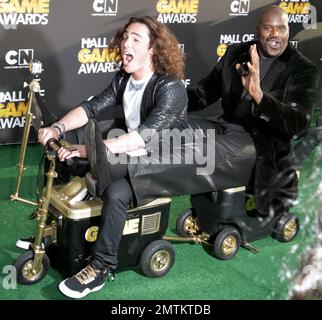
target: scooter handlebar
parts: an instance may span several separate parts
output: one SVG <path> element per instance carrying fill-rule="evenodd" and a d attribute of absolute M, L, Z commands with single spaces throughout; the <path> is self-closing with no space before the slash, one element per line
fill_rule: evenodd
<path fill-rule="evenodd" d="M 65 161 L 67 166 L 72 166 L 77 165 L 81 166 L 82 165 L 88 165 L 89 163 L 88 159 L 84 158 L 75 157 L 73 158 L 68 159 Z"/>

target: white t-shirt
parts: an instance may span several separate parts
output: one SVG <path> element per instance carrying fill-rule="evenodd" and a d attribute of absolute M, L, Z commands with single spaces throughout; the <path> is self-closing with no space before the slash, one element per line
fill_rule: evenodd
<path fill-rule="evenodd" d="M 123 99 L 123 107 L 125 116 L 125 120 L 128 131 L 129 132 L 136 130 L 139 126 L 141 121 L 140 114 L 141 107 L 143 94 L 147 84 L 152 76 L 153 72 L 143 79 L 137 80 L 133 79 L 131 75 L 128 81 L 124 92 Z M 127 153 L 131 156 L 138 156 L 146 154 L 146 150 L 142 148 L 137 150 L 129 152 Z"/>

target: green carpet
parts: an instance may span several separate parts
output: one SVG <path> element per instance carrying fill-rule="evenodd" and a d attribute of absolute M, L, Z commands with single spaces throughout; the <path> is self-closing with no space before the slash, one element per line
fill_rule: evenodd
<path fill-rule="evenodd" d="M 257 299 L 261 300 L 272 299 L 286 299 L 291 281 L 294 277 L 301 253 L 314 243 L 314 221 L 321 203 L 316 193 L 319 184 L 322 179 L 321 169 L 322 165 L 322 146 L 320 145 L 303 164 L 301 170 L 299 203 L 292 211 L 299 216 L 301 223 L 301 230 L 297 238 L 292 243 L 281 243 L 269 237 L 252 244 L 262 251 L 256 255 L 242 248 L 234 259 L 227 261 L 216 260 L 212 255 L 212 250 L 196 244 L 184 243 L 173 243 L 176 253 L 176 262 L 168 274 L 164 277 L 151 279 L 143 276 L 134 270 L 123 271 L 117 274 L 114 282 L 107 283 L 101 291 L 89 295 L 83 300 L 160 299 L 235 299 Z M 17 173 L 16 166 L 20 146 L 16 145 L 0 146 L 0 241 L 1 245 L 0 256 L 0 299 L 27 300 L 67 299 L 58 291 L 57 286 L 62 279 L 59 273 L 52 268 L 42 281 L 31 286 L 17 285 L 11 281 L 9 270 L 12 263 L 23 251 L 15 247 L 15 243 L 18 238 L 30 236 L 34 231 L 36 221 L 27 219 L 34 207 L 23 203 L 10 201 L 9 197 L 15 190 Z M 20 195 L 25 198 L 35 200 L 36 190 L 36 176 L 42 149 L 39 145 L 30 145 L 27 150 L 25 171 Z M 176 217 L 184 210 L 189 207 L 189 197 L 176 197 L 172 202 L 170 223 L 167 234 L 173 236 L 175 227 Z"/>

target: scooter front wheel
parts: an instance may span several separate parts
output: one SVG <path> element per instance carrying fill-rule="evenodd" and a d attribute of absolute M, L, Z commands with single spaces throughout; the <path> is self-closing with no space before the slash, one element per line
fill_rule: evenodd
<path fill-rule="evenodd" d="M 142 270 L 143 274 L 149 277 L 160 277 L 166 274 L 171 268 L 174 263 L 175 259 L 175 252 L 172 244 L 164 240 L 155 240 L 148 245 L 144 250 L 141 257 L 140 262 L 141 272 Z"/>
<path fill-rule="evenodd" d="M 36 283 L 43 279 L 46 275 L 50 266 L 50 262 L 48 257 L 45 253 L 40 264 L 39 270 L 33 270 L 33 264 L 35 252 L 31 250 L 28 250 L 18 257 L 14 264 L 17 274 L 17 279 L 18 283 L 26 285 L 31 285 Z"/>
<path fill-rule="evenodd" d="M 215 239 L 214 244 L 214 254 L 217 259 L 224 260 L 228 260 L 233 258 L 237 253 L 240 247 L 241 241 L 241 237 L 239 232 L 233 227 L 224 227 L 218 234 Z"/>
<path fill-rule="evenodd" d="M 291 214 L 287 214 L 287 215 L 281 217 L 277 223 L 274 234 L 273 235 L 278 241 L 283 242 L 289 242 L 293 240 L 296 236 L 299 230 L 299 220 L 295 215 Z"/>

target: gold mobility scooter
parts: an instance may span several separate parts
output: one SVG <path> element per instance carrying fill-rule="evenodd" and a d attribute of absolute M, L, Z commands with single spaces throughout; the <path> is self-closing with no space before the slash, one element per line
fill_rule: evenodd
<path fill-rule="evenodd" d="M 36 206 L 33 216 L 37 220 L 34 240 L 29 249 L 19 256 L 14 264 L 17 271 L 17 281 L 22 284 L 31 285 L 43 279 L 49 270 L 50 265 L 55 268 L 65 277 L 73 275 L 86 265 L 91 246 L 96 240 L 101 212 L 102 202 L 99 198 L 90 196 L 84 179 L 76 176 L 68 183 L 62 186 L 54 185 L 54 180 L 57 176 L 56 167 L 57 152 L 62 146 L 70 150 L 74 147 L 64 140 L 49 139 L 45 147 L 45 156 L 49 165 L 46 175 L 46 182 L 39 200 L 34 202 L 20 196 L 20 189 L 23 178 L 25 156 L 32 124 L 36 133 L 42 125 L 42 111 L 40 106 L 44 107 L 39 94 L 40 88 L 40 81 L 39 76 L 43 70 L 40 62 L 36 60 L 30 63 L 30 71 L 33 77 L 29 84 L 28 105 L 26 115 L 26 120 L 17 168 L 18 174 L 15 193 L 10 196 L 11 200 L 17 201 Z M 175 259 L 175 252 L 172 244 L 163 239 L 168 226 L 171 198 L 164 197 L 153 200 L 146 205 L 129 209 L 119 253 L 119 269 L 131 268 L 139 266 L 143 274 L 150 277 L 161 277 L 171 269 Z"/>
<path fill-rule="evenodd" d="M 175 258 L 175 252 L 171 242 L 176 241 L 192 242 L 211 245 L 216 258 L 224 260 L 233 258 L 241 245 L 256 252 L 256 249 L 249 242 L 272 235 L 281 241 L 292 241 L 300 228 L 298 218 L 290 214 L 286 216 L 262 217 L 257 213 L 253 196 L 248 194 L 245 186 L 240 187 L 214 192 L 192 195 L 191 200 L 192 208 L 184 212 L 178 217 L 176 225 L 178 236 L 166 236 L 171 202 L 171 197 L 162 197 L 154 200 L 146 205 L 129 209 L 126 223 L 124 229 L 119 251 L 119 270 L 138 267 L 145 276 L 152 277 L 160 277 L 166 274 L 174 264 Z M 46 145 L 45 154 L 50 165 L 46 175 L 47 181 L 40 199 L 36 204 L 35 216 L 37 221 L 34 241 L 28 250 L 18 257 L 14 264 L 17 271 L 17 279 L 19 283 L 27 285 L 34 284 L 44 278 L 49 269 L 50 265 L 56 269 L 65 277 L 73 275 L 85 266 L 92 246 L 96 239 L 100 218 L 102 202 L 99 198 L 90 196 L 84 179 L 76 176 L 69 182 L 62 186 L 54 185 L 57 152 L 60 147 L 73 148 L 65 141 L 58 141 L 52 138 Z M 34 119 L 34 126 L 41 125 L 41 121 L 37 121 L 37 115 L 42 115 L 39 110 L 32 111 L 32 107 L 38 110 L 34 90 L 35 86 L 30 85 L 29 104 L 26 124 L 18 167 L 17 189 L 10 199 L 31 203 L 19 196 L 19 190 L 22 178 L 24 163 L 24 157 L 31 123 Z M 247 174 L 251 175 L 252 167 Z"/>

